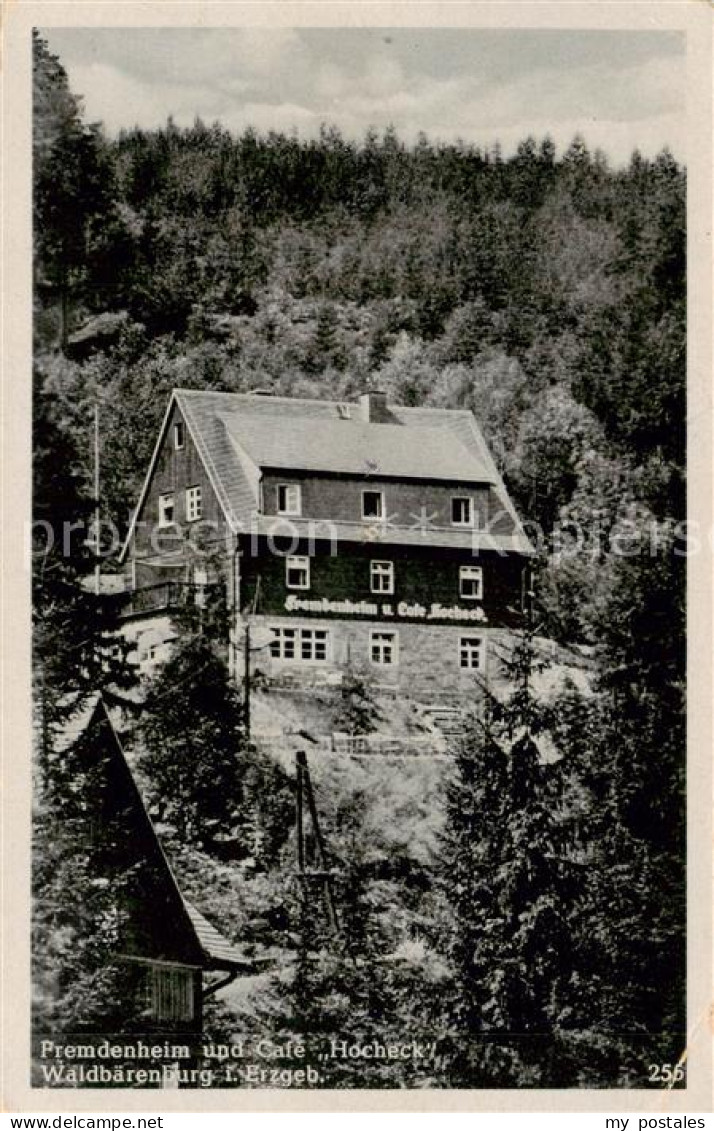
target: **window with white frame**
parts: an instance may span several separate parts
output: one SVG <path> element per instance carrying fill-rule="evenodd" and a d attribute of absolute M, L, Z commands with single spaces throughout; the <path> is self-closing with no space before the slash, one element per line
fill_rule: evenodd
<path fill-rule="evenodd" d="M 370 579 L 371 591 L 374 593 L 389 594 L 394 594 L 394 563 L 390 561 L 372 561 L 370 564 Z"/>
<path fill-rule="evenodd" d="M 160 527 L 168 526 L 174 523 L 175 519 L 175 505 L 173 493 L 165 493 L 159 495 L 158 504 L 158 523 Z"/>
<path fill-rule="evenodd" d="M 391 666 L 396 664 L 398 660 L 398 633 L 394 631 L 375 631 L 370 632 L 370 658 L 372 663 L 381 666 Z"/>
<path fill-rule="evenodd" d="M 382 491 L 372 490 L 364 490 L 362 493 L 362 519 L 369 521 L 382 521 L 385 517 L 384 494 Z"/>
<path fill-rule="evenodd" d="M 288 588 L 306 590 L 310 588 L 310 560 L 308 556 L 288 556 L 286 559 L 286 585 Z"/>
<path fill-rule="evenodd" d="M 175 450 L 180 450 L 184 448 L 185 438 L 184 423 L 179 421 L 174 424 L 173 437 L 174 435 L 174 446 Z"/>
<path fill-rule="evenodd" d="M 319 663 L 324 662 L 328 659 L 329 647 L 329 637 L 328 630 L 321 629 L 282 627 L 272 627 L 273 639 L 270 643 L 270 656 L 276 660 Z"/>
<path fill-rule="evenodd" d="M 190 522 L 195 521 L 201 518 L 202 510 L 202 495 L 200 486 L 193 486 L 186 489 L 185 502 L 186 500 L 186 521 Z"/>
<path fill-rule="evenodd" d="M 459 572 L 459 592 L 462 599 L 479 600 L 483 598 L 483 571 L 481 566 L 461 565 Z"/>
<path fill-rule="evenodd" d="M 460 638 L 459 645 L 459 657 L 460 667 L 465 670 L 482 671 L 485 669 L 485 641 L 483 637 L 471 636 L 465 636 Z"/>
<path fill-rule="evenodd" d="M 297 484 L 277 484 L 277 513 L 292 516 L 299 516 L 301 513 L 301 487 Z"/>
<path fill-rule="evenodd" d="M 273 639 L 270 643 L 269 649 L 272 658 L 280 660 L 294 660 L 296 657 L 296 646 L 297 630 L 293 628 L 284 628 L 272 628 Z"/>
<path fill-rule="evenodd" d="M 463 496 L 452 497 L 451 503 L 452 525 L 467 526 L 474 526 L 474 502 L 471 497 Z"/>
<path fill-rule="evenodd" d="M 327 654 L 328 634 L 327 630 L 317 629 L 300 629 L 300 660 L 310 662 L 323 662 L 327 660 Z"/>

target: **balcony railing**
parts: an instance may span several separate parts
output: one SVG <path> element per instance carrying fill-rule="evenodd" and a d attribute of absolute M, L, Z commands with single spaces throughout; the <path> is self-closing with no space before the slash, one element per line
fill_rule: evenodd
<path fill-rule="evenodd" d="M 173 580 L 162 582 L 133 590 L 127 594 L 122 610 L 122 616 L 126 617 L 134 615 L 167 611 L 191 604 L 202 606 L 219 588 L 219 584 L 198 584 Z"/>

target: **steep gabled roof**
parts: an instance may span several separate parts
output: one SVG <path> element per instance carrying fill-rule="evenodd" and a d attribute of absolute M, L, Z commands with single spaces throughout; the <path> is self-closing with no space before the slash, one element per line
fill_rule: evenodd
<path fill-rule="evenodd" d="M 121 863 L 135 873 L 137 885 L 131 913 L 150 919 L 153 914 L 160 915 L 162 932 L 171 940 L 171 953 L 143 954 L 139 949 L 130 957 L 143 958 L 159 957 L 192 962 L 206 969 L 248 973 L 256 970 L 256 964 L 220 934 L 199 911 L 184 899 L 147 810 L 104 701 L 99 692 L 78 701 L 70 718 L 58 732 L 52 746 L 57 754 L 64 753 L 75 746 L 81 748 L 81 764 L 92 777 L 92 789 L 87 798 L 87 804 L 94 807 L 92 815 L 95 820 L 116 822 L 123 832 L 118 851 L 122 853 Z M 150 924 L 143 933 L 151 936 Z M 82 783 L 75 781 L 74 786 L 81 789 Z"/>

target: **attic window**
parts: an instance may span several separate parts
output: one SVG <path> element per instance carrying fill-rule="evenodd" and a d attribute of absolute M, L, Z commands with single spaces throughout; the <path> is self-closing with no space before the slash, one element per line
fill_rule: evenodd
<path fill-rule="evenodd" d="M 301 489 L 299 484 L 277 484 L 277 513 L 284 515 L 299 516 L 301 513 Z"/>
<path fill-rule="evenodd" d="M 160 527 L 168 526 L 174 524 L 175 510 L 174 496 L 173 493 L 159 494 L 158 505 L 158 523 Z"/>
<path fill-rule="evenodd" d="M 174 447 L 177 451 L 184 448 L 185 440 L 185 431 L 183 422 L 178 422 L 174 424 Z"/>
<path fill-rule="evenodd" d="M 185 495 L 186 511 L 186 521 L 191 522 L 196 521 L 201 518 L 202 510 L 201 486 L 193 486 L 186 489 Z"/>
<path fill-rule="evenodd" d="M 351 418 L 351 406 L 346 403 L 337 403 L 337 410 L 338 414 L 341 419 L 347 420 Z"/>
<path fill-rule="evenodd" d="M 362 493 L 362 516 L 364 520 L 379 521 L 383 521 L 385 512 L 383 491 L 365 490 Z"/>
<path fill-rule="evenodd" d="M 474 525 L 474 510 L 473 499 L 469 497 L 452 497 L 452 525 L 465 526 L 470 527 Z"/>

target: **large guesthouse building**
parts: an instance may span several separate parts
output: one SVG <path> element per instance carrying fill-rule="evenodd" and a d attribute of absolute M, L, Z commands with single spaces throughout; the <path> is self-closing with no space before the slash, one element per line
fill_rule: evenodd
<path fill-rule="evenodd" d="M 148 671 L 171 644 L 171 605 L 189 592 L 200 605 L 210 585 L 225 586 L 234 672 L 242 676 L 245 664 L 277 684 L 340 684 L 347 670 L 367 671 L 375 683 L 411 696 L 460 696 L 477 681 L 497 677 L 499 643 L 520 621 L 532 549 L 471 411 L 391 405 L 380 391 L 368 391 L 353 403 L 178 389 L 172 394 L 123 552 L 129 587 L 127 631 L 135 642 L 140 665 Z"/>

